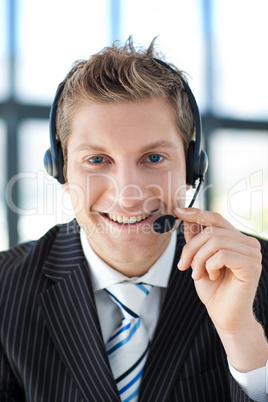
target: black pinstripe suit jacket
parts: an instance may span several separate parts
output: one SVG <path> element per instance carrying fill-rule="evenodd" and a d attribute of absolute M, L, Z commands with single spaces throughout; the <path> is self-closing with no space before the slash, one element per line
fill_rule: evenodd
<path fill-rule="evenodd" d="M 77 224 L 74 220 L 71 224 L 53 227 L 40 241 L 25 244 L 0 254 L 0 401 L 63 402 L 94 401 L 120 401 L 110 369 L 103 342 L 87 265 L 81 247 Z M 206 402 L 250 401 L 234 381 L 228 372 L 226 357 L 222 346 L 204 307 L 197 297 L 189 272 L 179 272 L 175 267 L 185 240 L 178 236 L 177 251 L 166 297 L 144 372 L 140 393 L 140 401 L 147 402 L 165 401 Z M 255 304 L 256 314 L 266 328 L 268 315 L 267 242 L 262 241 L 264 256 L 263 263 L 264 267 Z"/>

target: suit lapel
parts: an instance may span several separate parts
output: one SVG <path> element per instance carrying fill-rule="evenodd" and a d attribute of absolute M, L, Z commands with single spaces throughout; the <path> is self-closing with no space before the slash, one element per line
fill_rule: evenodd
<path fill-rule="evenodd" d="M 140 401 L 159 400 L 166 400 L 177 379 L 180 370 L 202 320 L 206 311 L 204 306 L 200 301 L 196 293 L 190 270 L 182 272 L 177 269 L 177 265 L 183 246 L 185 243 L 183 237 L 179 235 L 178 239 L 176 253 L 166 297 L 159 319 L 155 334 L 145 368 L 140 391 Z"/>
<path fill-rule="evenodd" d="M 78 223 L 74 222 L 61 227 L 54 241 L 43 268 L 43 274 L 52 281 L 50 287 L 40 294 L 39 299 L 42 313 L 56 348 L 85 400 L 106 400 L 121 401 L 110 368 L 102 337 L 87 266 L 80 243 Z M 182 272 L 178 271 L 176 265 L 184 243 L 183 238 L 179 237 L 173 266 L 167 293 L 145 368 L 140 393 L 139 401 L 160 400 L 167 400 L 173 386 L 205 313 L 205 309 L 196 293 L 190 271 Z"/>
<path fill-rule="evenodd" d="M 100 324 L 97 315 L 94 298 L 87 266 L 80 243 L 78 226 L 76 222 L 61 227 L 58 233 L 43 268 L 43 273 L 52 280 L 53 284 L 40 295 L 39 300 L 44 319 L 57 350 L 85 400 L 119 400 L 117 389 L 109 365 L 107 356 L 101 334 Z"/>

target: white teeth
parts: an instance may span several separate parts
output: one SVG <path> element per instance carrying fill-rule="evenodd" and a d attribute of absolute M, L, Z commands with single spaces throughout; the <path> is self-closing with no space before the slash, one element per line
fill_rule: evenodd
<path fill-rule="evenodd" d="M 123 216 L 119 216 L 112 214 L 107 214 L 108 217 L 112 220 L 119 223 L 128 224 L 133 224 L 140 221 L 144 220 L 151 215 L 149 212 L 148 214 L 144 214 L 136 216 L 128 217 Z"/>

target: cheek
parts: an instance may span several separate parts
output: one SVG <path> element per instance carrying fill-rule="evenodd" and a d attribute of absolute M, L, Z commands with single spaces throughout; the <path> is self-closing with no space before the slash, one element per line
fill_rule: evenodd
<path fill-rule="evenodd" d="M 186 190 L 186 175 L 185 164 L 181 164 L 179 165 L 177 170 L 173 172 L 172 183 L 173 202 L 175 206 L 184 206 L 185 204 Z"/>
<path fill-rule="evenodd" d="M 184 205 L 185 201 L 186 193 L 186 188 L 185 177 L 184 172 L 179 169 L 176 171 L 169 171 L 165 179 L 158 183 L 161 195 L 161 199 L 162 199 L 164 203 L 172 209 L 176 206 L 180 206 Z"/>
<path fill-rule="evenodd" d="M 185 206 L 186 198 L 186 187 L 185 183 L 174 188 L 173 199 L 173 203 L 174 207 L 183 207 Z"/>
<path fill-rule="evenodd" d="M 87 172 L 82 174 L 73 174 L 68 185 L 70 195 L 73 208 L 75 212 L 76 216 L 82 213 L 86 213 L 87 214 L 97 210 L 103 210 L 107 207 L 104 205 L 110 202 L 110 200 L 107 200 L 107 191 L 111 186 L 107 177 L 103 177 L 103 175 L 92 173 Z"/>
<path fill-rule="evenodd" d="M 82 186 L 76 183 L 69 183 L 69 192 L 71 200 L 72 206 L 76 216 L 78 215 L 85 210 L 87 205 L 88 205 L 87 194 Z"/>

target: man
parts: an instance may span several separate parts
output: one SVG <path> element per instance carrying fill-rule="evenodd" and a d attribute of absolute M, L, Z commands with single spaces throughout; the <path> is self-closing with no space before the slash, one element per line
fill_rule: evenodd
<path fill-rule="evenodd" d="M 1 291 L 1 347 L 0 351 L 1 401 L 136 401 L 236 401 L 265 400 L 265 366 L 268 359 L 268 349 L 265 334 L 267 330 L 267 242 L 241 234 L 220 215 L 194 208 L 185 209 L 186 189 L 194 183 L 189 179 L 189 147 L 193 147 L 194 130 L 198 123 L 193 113 L 188 89 L 182 74 L 171 69 L 155 58 L 153 41 L 147 51 L 135 50 L 130 39 L 122 48 L 113 46 L 76 65 L 59 88 L 51 118 L 52 149 L 46 153 L 47 170 L 61 182 L 70 196 L 77 219 L 69 224 L 54 227 L 39 241 L 21 245 L 1 255 L 0 271 Z M 185 225 L 162 234 L 156 233 L 153 228 L 154 220 L 168 214 L 174 215 Z M 127 304 L 129 295 L 141 309 L 139 313 Z"/>

